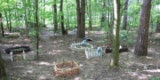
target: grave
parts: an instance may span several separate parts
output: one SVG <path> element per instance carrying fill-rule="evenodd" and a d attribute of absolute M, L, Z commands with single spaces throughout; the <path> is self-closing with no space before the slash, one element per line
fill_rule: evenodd
<path fill-rule="evenodd" d="M 85 51 L 85 49 L 89 48 L 93 48 L 93 44 L 92 46 L 89 42 L 88 44 L 87 42 L 83 40 L 82 42 L 76 43 L 72 43 L 70 47 L 73 51 L 79 51 L 77 52 Z"/>
<path fill-rule="evenodd" d="M 12 47 L 5 49 L 5 51 L 7 54 L 11 54 L 10 55 L 11 62 L 12 61 L 23 60 L 21 59 L 25 60 L 26 58 L 26 52 L 32 51 L 31 50 L 29 46 L 15 46 L 17 47 Z"/>
<path fill-rule="evenodd" d="M 96 48 L 98 49 L 89 48 L 85 50 L 86 59 L 88 59 L 94 57 L 102 57 L 102 48 L 100 47 Z"/>
<path fill-rule="evenodd" d="M 54 62 L 54 71 L 53 71 L 55 76 L 58 77 L 73 77 L 75 75 L 80 73 L 80 68 L 78 64 L 77 64 L 74 60 L 70 61 L 56 62 L 58 63 Z"/>

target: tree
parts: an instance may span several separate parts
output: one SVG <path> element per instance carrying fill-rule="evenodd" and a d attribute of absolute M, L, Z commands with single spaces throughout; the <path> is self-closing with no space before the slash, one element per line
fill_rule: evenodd
<path fill-rule="evenodd" d="M 78 38 L 82 38 L 85 37 L 85 0 L 76 0 L 77 7 L 76 11 L 77 9 L 77 36 Z"/>
<path fill-rule="evenodd" d="M 61 25 L 62 33 L 63 35 L 67 34 L 67 33 L 64 27 L 64 19 L 63 6 L 63 0 L 60 0 L 60 7 L 61 19 Z"/>
<path fill-rule="evenodd" d="M 102 0 L 102 12 L 101 23 L 101 27 L 105 27 L 105 26 L 106 22 L 105 24 L 106 18 L 106 10 L 105 12 L 106 8 L 106 0 Z"/>
<path fill-rule="evenodd" d="M 56 2 L 58 1 L 54 0 L 53 1 L 53 10 L 54 14 L 53 12 L 54 19 L 53 17 L 54 28 L 54 32 L 58 31 L 57 30 L 58 25 L 57 20 L 57 3 Z"/>
<path fill-rule="evenodd" d="M 157 20 L 157 24 L 156 31 L 158 33 L 160 33 L 160 21 Z"/>
<path fill-rule="evenodd" d="M 114 0 L 114 18 L 113 33 L 113 43 L 112 41 L 113 46 L 112 49 L 113 49 L 112 53 L 112 57 L 110 65 L 112 67 L 118 67 L 119 65 L 119 33 L 120 19 L 120 0 Z"/>
<path fill-rule="evenodd" d="M 88 10 L 89 22 L 89 29 L 92 30 L 92 12 L 91 5 L 92 5 L 91 2 L 93 1 L 89 0 L 88 1 Z"/>
<path fill-rule="evenodd" d="M 159 33 L 160 33 L 160 11 L 158 12 L 159 14 L 157 16 L 157 23 L 155 24 L 157 24 L 156 28 L 156 32 Z"/>
<path fill-rule="evenodd" d="M 3 38 L 4 36 L 4 29 L 2 19 L 2 13 L 0 13 L 0 20 L 1 32 Z"/>
<path fill-rule="evenodd" d="M 38 14 L 38 0 L 35 0 L 35 14 L 36 26 L 36 48 L 37 58 L 38 60 L 39 54 L 39 27 Z"/>
<path fill-rule="evenodd" d="M 107 39 L 110 40 L 108 41 L 112 43 L 114 41 L 112 40 L 113 38 L 112 39 L 113 35 L 112 33 L 113 33 L 112 29 L 113 29 L 112 25 L 113 27 L 114 17 L 114 9 L 113 11 L 114 6 L 111 4 L 114 3 L 110 0 L 107 0 L 107 10 L 106 8 L 107 12 L 107 19 L 106 20 L 108 28 L 107 32 L 108 34 L 107 35 Z"/>
<path fill-rule="evenodd" d="M 127 24 L 128 14 L 127 16 L 128 12 L 128 1 L 130 0 L 125 0 L 124 5 L 124 13 L 123 22 L 123 26 L 122 26 L 124 30 L 126 30 Z"/>
<path fill-rule="evenodd" d="M 147 54 L 148 40 L 148 34 L 149 28 L 150 16 L 151 4 L 151 0 L 143 0 L 142 2 L 140 16 L 140 24 L 138 30 L 137 43 L 136 41 L 135 50 L 134 51 L 135 55 L 140 56 L 146 56 Z"/>

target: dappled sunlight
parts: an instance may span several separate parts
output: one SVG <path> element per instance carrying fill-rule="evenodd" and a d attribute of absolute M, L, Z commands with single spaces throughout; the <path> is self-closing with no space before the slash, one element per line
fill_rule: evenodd
<path fill-rule="evenodd" d="M 40 45 L 39 44 L 39 48 L 42 48 L 44 46 Z"/>
<path fill-rule="evenodd" d="M 154 69 L 150 70 L 145 70 L 146 72 L 155 73 L 160 73 L 160 69 Z"/>
<path fill-rule="evenodd" d="M 85 32 L 85 34 L 93 34 L 98 35 L 96 34 L 100 35 L 101 33 L 101 35 L 105 33 L 104 31 L 87 31 L 89 32 Z"/>
<path fill-rule="evenodd" d="M 48 54 L 50 54 L 54 55 L 58 53 L 61 53 L 63 51 L 61 50 L 51 50 L 53 51 L 49 51 Z"/>
<path fill-rule="evenodd" d="M 46 77 L 45 75 L 41 75 L 40 77 L 39 75 L 39 80 L 43 80 L 47 78 Z"/>
<path fill-rule="evenodd" d="M 145 74 L 140 74 L 139 76 L 138 74 L 138 79 L 141 80 L 146 80 L 152 76 L 153 75 Z"/>
<path fill-rule="evenodd" d="M 146 59 L 155 59 L 153 57 L 147 56 L 146 55 Z"/>
<path fill-rule="evenodd" d="M 135 72 L 129 72 L 128 74 L 132 77 L 137 77 L 138 79 L 139 80 L 148 80 L 151 76 L 152 78 L 152 75 L 146 74 Z"/>
<path fill-rule="evenodd" d="M 137 72 L 129 72 L 128 74 L 133 77 L 135 77 L 139 75 L 139 73 Z"/>
<path fill-rule="evenodd" d="M 81 80 L 81 78 L 79 77 L 75 77 L 74 80 Z"/>
<path fill-rule="evenodd" d="M 53 65 L 53 64 L 46 62 L 42 62 L 44 61 L 37 63 L 40 65 L 44 65 L 48 66 L 49 65 Z"/>

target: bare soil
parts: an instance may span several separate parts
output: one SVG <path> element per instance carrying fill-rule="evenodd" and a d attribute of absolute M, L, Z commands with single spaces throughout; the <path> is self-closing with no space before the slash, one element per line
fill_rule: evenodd
<path fill-rule="evenodd" d="M 40 37 L 40 51 L 39 58 L 38 60 L 34 59 L 36 55 L 35 50 L 35 41 L 33 40 L 28 39 L 24 37 L 14 38 L 3 38 L 1 39 L 0 48 L 3 52 L 2 55 L 9 80 L 150 80 L 155 78 L 160 79 L 160 45 L 158 44 L 149 44 L 148 51 L 148 56 L 139 57 L 135 56 L 133 52 L 134 48 L 134 43 L 132 44 L 128 44 L 129 51 L 127 52 L 120 53 L 119 62 L 119 68 L 113 69 L 109 67 L 109 65 L 111 57 L 111 53 L 103 53 L 103 58 L 97 57 L 89 59 L 86 59 L 84 52 L 77 52 L 70 49 L 70 45 L 73 43 L 82 41 L 80 40 L 82 39 L 76 39 L 76 35 L 68 35 L 64 36 L 60 35 L 54 35 L 54 36 L 49 32 L 51 31 L 43 30 L 45 31 L 41 33 Z M 63 78 L 55 77 L 54 72 L 53 74 L 54 68 L 53 62 L 62 62 L 63 60 L 66 61 L 74 60 L 75 61 L 79 64 L 80 68 L 80 73 L 70 78 Z M 4 48 L 5 49 L 9 47 L 17 46 L 18 45 L 28 45 L 32 48 L 31 52 L 27 53 L 28 55 L 31 54 L 30 59 L 25 60 L 13 61 L 13 63 L 10 59 L 10 56 L 4 52 Z M 99 46 L 103 46 L 102 47 L 106 46 L 107 42 L 106 38 L 102 33 L 98 32 L 91 32 L 93 33 L 89 33 L 86 35 L 93 39 L 93 41 L 89 42 L 89 43 L 93 45 L 95 49 Z"/>

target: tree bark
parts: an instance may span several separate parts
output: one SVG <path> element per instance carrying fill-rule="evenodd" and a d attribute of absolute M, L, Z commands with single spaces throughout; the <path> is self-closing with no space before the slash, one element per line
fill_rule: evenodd
<path fill-rule="evenodd" d="M 35 10 L 36 8 L 35 13 L 36 26 L 36 47 L 37 59 L 39 58 L 39 27 L 38 14 L 38 0 L 35 0 Z"/>
<path fill-rule="evenodd" d="M 89 16 L 89 29 L 92 30 L 92 12 L 91 7 L 92 3 L 91 5 L 91 0 L 89 0 L 88 4 L 90 4 L 88 6 L 89 10 L 88 8 Z"/>
<path fill-rule="evenodd" d="M 12 27 L 11 14 L 11 10 L 9 8 L 9 29 L 10 33 L 12 31 Z"/>
<path fill-rule="evenodd" d="M 61 18 L 61 24 L 62 34 L 65 35 L 67 34 L 65 29 L 64 26 L 64 20 L 63 7 L 63 0 L 60 0 L 60 6 Z"/>
<path fill-rule="evenodd" d="M 127 28 L 127 24 L 128 16 L 127 18 L 128 14 L 128 1 L 130 0 L 125 0 L 124 5 L 124 11 L 123 24 L 122 29 L 126 30 Z"/>
<path fill-rule="evenodd" d="M 111 29 L 113 29 L 112 25 L 113 27 L 114 17 L 114 10 L 112 9 L 113 5 L 109 3 L 113 3 L 112 2 L 111 0 L 107 0 L 107 16 L 108 18 L 106 20 L 108 28 L 107 33 L 107 38 L 111 44 L 113 42 L 112 38 L 113 40 L 112 36 L 113 38 L 113 30 Z"/>
<path fill-rule="evenodd" d="M 25 14 L 23 15 L 25 15 L 24 20 L 25 18 L 25 22 L 26 32 L 26 37 L 29 38 L 29 27 L 27 21 L 28 23 L 27 14 L 27 0 L 24 1 L 25 7 L 24 5 L 25 10 Z"/>
<path fill-rule="evenodd" d="M 45 13 L 46 12 L 45 8 L 46 10 L 45 5 L 45 0 L 43 0 L 43 23 L 44 25 L 46 20 L 45 19 Z"/>
<path fill-rule="evenodd" d="M 106 27 L 105 25 L 106 23 L 105 24 L 106 18 L 106 10 L 105 12 L 106 6 L 106 2 L 105 1 L 107 0 L 102 0 L 102 12 L 101 23 L 101 27 Z"/>
<path fill-rule="evenodd" d="M 76 0 L 77 8 L 77 36 L 78 38 L 82 38 L 85 37 L 85 0 Z"/>
<path fill-rule="evenodd" d="M 160 33 L 160 18 L 159 20 L 160 16 L 160 8 L 158 12 L 159 14 L 157 17 L 157 21 L 156 32 L 159 33 Z"/>
<path fill-rule="evenodd" d="M 148 42 L 148 36 L 149 26 L 150 16 L 151 4 L 151 0 L 143 0 L 142 2 L 140 16 L 140 23 L 138 31 L 138 35 L 137 40 L 135 47 L 134 53 L 136 54 L 134 55 L 141 56 L 147 56 L 147 52 Z"/>
<path fill-rule="evenodd" d="M 118 67 L 119 65 L 119 33 L 120 19 L 120 0 L 114 0 L 114 20 L 113 33 L 113 41 L 112 46 L 113 44 L 112 50 L 113 48 L 112 55 L 112 63 L 109 65 L 112 67 Z"/>
<path fill-rule="evenodd" d="M 160 33 L 160 21 L 157 21 L 157 25 L 156 30 L 157 33 Z"/>
<path fill-rule="evenodd" d="M 9 29 L 9 23 L 8 14 L 6 10 L 4 10 L 4 13 L 7 24 L 7 28 Z"/>
<path fill-rule="evenodd" d="M 57 2 L 58 1 L 54 0 L 53 6 L 53 10 L 54 14 L 53 12 L 54 18 L 53 17 L 54 28 L 54 32 L 56 32 L 58 27 L 57 18 Z"/>
<path fill-rule="evenodd" d="M 4 30 L 2 18 L 2 13 L 0 13 L 0 20 L 1 32 L 2 37 L 4 37 Z"/>

